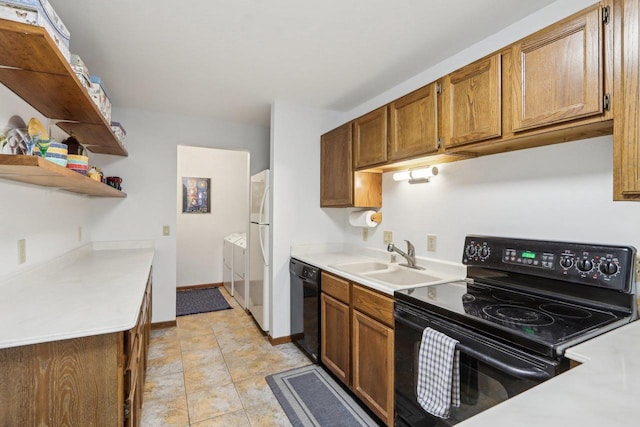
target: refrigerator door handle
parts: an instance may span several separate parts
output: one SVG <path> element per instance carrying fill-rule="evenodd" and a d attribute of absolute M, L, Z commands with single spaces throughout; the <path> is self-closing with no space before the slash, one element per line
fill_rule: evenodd
<path fill-rule="evenodd" d="M 259 225 L 258 231 L 261 253 L 264 265 L 268 265 L 267 257 L 266 257 L 263 238 L 263 225 Z"/>

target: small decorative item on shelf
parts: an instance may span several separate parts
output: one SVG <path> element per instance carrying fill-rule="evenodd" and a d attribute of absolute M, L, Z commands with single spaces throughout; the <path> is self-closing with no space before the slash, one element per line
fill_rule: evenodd
<path fill-rule="evenodd" d="M 113 176 L 106 178 L 106 184 L 110 186 L 117 189 L 117 190 L 121 190 L 122 188 L 121 189 L 122 178 Z"/>
<path fill-rule="evenodd" d="M 99 168 L 95 166 L 92 166 L 89 170 L 87 174 L 88 177 L 96 181 L 101 182 L 103 181 L 103 174 Z"/>
<path fill-rule="evenodd" d="M 79 173 L 83 175 L 87 175 L 88 167 L 88 157 L 82 155 L 68 154 L 67 159 L 67 168 Z"/>
<path fill-rule="evenodd" d="M 21 117 L 17 115 L 13 115 L 9 120 L 4 130 L 0 135 L 0 151 L 2 154 L 21 155 L 31 155 L 33 148 L 33 144 L 28 134 L 27 125 Z"/>
<path fill-rule="evenodd" d="M 57 142 L 53 140 L 41 140 L 37 136 L 33 138 L 36 144 L 34 151 L 34 154 L 59 165 L 66 168 L 68 162 L 67 157 L 67 144 Z"/>
<path fill-rule="evenodd" d="M 68 149 L 68 154 L 76 155 L 85 156 L 85 149 L 78 141 L 75 137 L 71 136 L 64 140 L 63 143 L 67 145 Z"/>

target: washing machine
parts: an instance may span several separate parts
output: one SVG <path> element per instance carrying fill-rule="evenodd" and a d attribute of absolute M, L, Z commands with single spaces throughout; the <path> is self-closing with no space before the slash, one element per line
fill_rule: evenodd
<path fill-rule="evenodd" d="M 248 265 L 246 257 L 246 249 L 247 245 L 245 232 L 241 237 L 234 242 L 233 255 L 233 272 L 234 292 L 233 296 L 243 309 L 247 309 L 248 283 L 247 277 L 248 279 L 247 269 Z"/>
<path fill-rule="evenodd" d="M 223 284 L 228 293 L 233 296 L 234 294 L 234 278 L 233 267 L 234 245 L 236 241 L 242 237 L 242 233 L 231 233 L 223 239 Z"/>

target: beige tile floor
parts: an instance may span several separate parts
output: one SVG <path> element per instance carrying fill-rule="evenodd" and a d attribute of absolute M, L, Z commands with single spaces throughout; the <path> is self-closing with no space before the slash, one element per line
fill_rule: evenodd
<path fill-rule="evenodd" d="M 266 375 L 309 364 L 309 360 L 291 343 L 272 346 L 249 315 L 240 308 L 232 297 L 221 287 L 223 294 L 234 309 L 187 316 L 177 317 L 177 327 L 153 330 L 151 334 L 147 374 L 142 412 L 142 425 L 146 427 L 177 426 L 211 427 L 216 426 L 287 426 L 291 425 L 265 380 Z"/>

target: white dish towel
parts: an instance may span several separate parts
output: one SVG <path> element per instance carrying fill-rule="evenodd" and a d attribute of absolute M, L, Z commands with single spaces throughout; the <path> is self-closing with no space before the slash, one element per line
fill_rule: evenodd
<path fill-rule="evenodd" d="M 423 332 L 419 355 L 419 362 L 417 392 L 418 402 L 426 412 L 441 418 L 448 418 L 451 406 L 460 407 L 460 399 L 459 351 L 455 350 L 458 341 L 442 333 L 428 327 Z"/>

